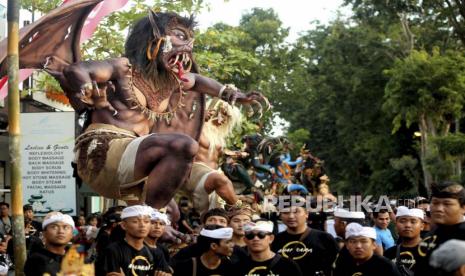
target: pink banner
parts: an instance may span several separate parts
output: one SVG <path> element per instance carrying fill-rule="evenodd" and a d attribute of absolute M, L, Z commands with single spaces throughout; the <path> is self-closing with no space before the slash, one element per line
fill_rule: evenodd
<path fill-rule="evenodd" d="M 81 34 L 80 43 L 84 42 L 92 36 L 94 32 L 102 18 L 114 11 L 115 11 L 123 7 L 129 0 L 105 0 L 98 4 L 92 11 L 89 15 L 84 24 Z M 0 100 L 6 97 L 8 90 L 7 85 L 8 81 L 6 76 L 0 80 Z M 31 75 L 35 71 L 32 69 L 21 69 L 19 73 L 19 81 L 22 82 Z M 73 1 L 74 0 L 64 0 L 62 4 Z"/>
<path fill-rule="evenodd" d="M 0 80 L 0 100 L 5 98 L 7 95 L 8 91 L 8 87 L 7 82 L 8 76 L 3 76 L 5 77 Z M 19 83 L 20 83 L 27 79 L 35 70 L 33 69 L 21 69 L 19 72 Z"/>
<path fill-rule="evenodd" d="M 89 15 L 84 25 L 82 30 L 80 42 L 82 43 L 91 37 L 98 25 L 102 18 L 106 16 L 112 12 L 117 10 L 125 6 L 128 0 L 105 0 L 96 6 L 93 10 Z"/>

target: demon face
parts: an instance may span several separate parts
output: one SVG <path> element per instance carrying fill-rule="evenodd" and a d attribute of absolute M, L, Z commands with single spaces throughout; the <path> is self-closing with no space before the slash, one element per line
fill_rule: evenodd
<path fill-rule="evenodd" d="M 172 72 L 178 76 L 181 80 L 183 74 L 191 71 L 193 63 L 192 58 L 192 53 L 194 40 L 193 36 L 194 36 L 193 28 L 194 24 L 193 18 L 186 18 L 173 13 L 155 13 L 151 10 L 148 17 L 152 28 L 152 37 L 147 48 L 147 56 L 150 61 L 156 59 L 159 70 L 163 70 L 168 72 Z"/>
<path fill-rule="evenodd" d="M 193 63 L 192 60 L 192 55 L 194 39 L 192 30 L 187 29 L 183 26 L 178 24 L 167 30 L 164 39 L 164 44 L 162 56 L 162 62 L 164 66 L 167 71 L 172 71 L 178 74 L 188 72 L 190 72 Z"/>
<path fill-rule="evenodd" d="M 192 54 L 194 39 L 194 33 L 193 29 L 195 25 L 194 17 L 184 17 L 172 12 L 157 12 L 149 11 L 148 16 L 142 18 L 132 27 L 125 44 L 125 55 L 134 67 L 144 73 L 144 77 L 148 80 L 169 85 L 172 81 L 172 76 L 177 75 L 178 79 L 182 79 L 182 74 L 191 71 L 195 71 L 195 64 L 192 58 Z"/>

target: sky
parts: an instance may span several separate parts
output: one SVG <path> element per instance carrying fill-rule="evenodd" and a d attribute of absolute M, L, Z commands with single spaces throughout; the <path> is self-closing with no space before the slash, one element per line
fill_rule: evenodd
<path fill-rule="evenodd" d="M 337 18 L 337 9 L 342 5 L 342 0 L 230 0 L 226 2 L 222 0 L 207 0 L 210 6 L 210 11 L 203 11 L 197 18 L 200 29 L 205 29 L 216 23 L 221 22 L 234 26 L 238 25 L 242 14 L 249 12 L 253 7 L 268 8 L 272 8 L 277 12 L 280 19 L 283 23 L 283 27 L 290 27 L 290 34 L 289 38 L 291 41 L 297 38 L 299 32 L 311 29 L 311 21 L 318 20 L 325 23 Z M 343 8 L 343 14 L 347 14 L 348 8 Z"/>

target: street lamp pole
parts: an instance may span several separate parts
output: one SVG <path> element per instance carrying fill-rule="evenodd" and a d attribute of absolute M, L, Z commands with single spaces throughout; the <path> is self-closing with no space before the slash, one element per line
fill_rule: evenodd
<path fill-rule="evenodd" d="M 24 229 L 24 222 L 22 198 L 22 185 L 20 143 L 20 97 L 18 85 L 19 85 L 19 14 L 20 0 L 8 0 L 7 8 L 8 28 L 8 97 L 9 131 L 9 147 L 11 174 L 10 178 L 12 202 L 12 223 L 14 247 L 15 267 L 15 275 L 24 275 L 23 271 L 26 258 L 26 251 Z"/>

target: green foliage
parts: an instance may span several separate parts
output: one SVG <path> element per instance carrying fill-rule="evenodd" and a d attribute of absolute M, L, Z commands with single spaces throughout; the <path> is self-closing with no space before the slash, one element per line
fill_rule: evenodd
<path fill-rule="evenodd" d="M 293 146 L 291 152 L 292 156 L 296 156 L 299 154 L 300 150 L 304 144 L 308 142 L 310 138 L 310 134 L 308 130 L 306 129 L 300 128 L 288 133 L 287 137 Z"/>
<path fill-rule="evenodd" d="M 436 137 L 433 141 L 438 148 L 440 154 L 446 156 L 446 155 L 454 157 L 458 157 L 462 158 L 465 154 L 465 134 L 461 133 L 453 134 L 452 133 L 442 137 Z"/>
<path fill-rule="evenodd" d="M 311 135 L 309 142 L 312 153 L 324 160 L 326 169 L 332 180 L 332 187 L 343 193 L 361 192 L 377 194 L 388 193 L 400 193 L 410 191 L 414 185 L 401 172 L 389 166 L 389 159 L 400 157 L 414 151 L 411 139 L 411 130 L 405 129 L 392 137 L 389 121 L 392 120 L 382 112 L 384 87 L 388 79 L 381 72 L 392 65 L 399 48 L 396 44 L 386 43 L 386 35 L 367 25 L 353 25 L 349 21 L 337 20 L 328 26 L 318 25 L 300 38 L 287 56 L 287 61 L 283 63 L 286 68 L 282 77 L 286 80 L 281 89 L 275 91 L 272 95 L 275 109 L 290 123 L 290 132 L 300 129 L 306 129 Z"/>
<path fill-rule="evenodd" d="M 129 28 L 139 19 L 147 15 L 148 10 L 152 9 L 156 11 L 172 11 L 187 15 L 198 13 L 205 5 L 204 0 L 175 0 L 177 1 L 161 0 L 155 1 L 154 5 L 149 5 L 143 0 L 129 1 L 129 8 L 124 10 L 118 11 L 111 14 L 100 23 L 92 38 L 82 45 L 84 59 L 89 59 L 100 60 L 109 58 L 122 56 L 124 53 L 124 45 L 126 36 Z"/>
<path fill-rule="evenodd" d="M 282 43 L 289 33 L 289 28 L 282 28 L 282 24 L 277 14 L 273 9 L 265 9 L 255 8 L 249 13 L 244 14 L 240 21 L 240 25 L 243 30 L 251 36 L 251 40 L 247 40 L 247 46 L 263 54 L 274 51 Z"/>
<path fill-rule="evenodd" d="M 439 153 L 438 146 L 437 148 L 432 142 L 427 148 L 426 158 L 422 161 L 425 162 L 427 168 L 433 177 L 433 180 L 437 180 L 450 179 L 453 174 L 453 164 L 446 159 L 442 158 Z"/>
<path fill-rule="evenodd" d="M 37 89 L 37 90 L 42 91 L 63 92 L 63 91 L 60 85 L 56 79 L 47 73 L 43 72 L 40 72 L 37 78 L 35 78 L 35 85 Z"/>
<path fill-rule="evenodd" d="M 60 5 L 62 1 L 63 0 L 24 0 L 20 1 L 21 8 L 25 9 L 31 12 L 34 11 L 44 13 L 46 13 L 54 9 Z"/>
<path fill-rule="evenodd" d="M 392 158 L 388 161 L 393 169 L 399 171 L 408 179 L 411 184 L 411 191 L 406 193 L 415 194 L 422 180 L 421 171 L 420 173 L 419 163 L 418 159 L 410 155 L 404 155 L 399 158 Z"/>
<path fill-rule="evenodd" d="M 196 40 L 195 57 L 197 62 L 202 70 L 202 74 L 212 77 L 224 83 L 233 83 L 242 90 L 247 91 L 257 90 L 269 97 L 273 105 L 276 103 L 273 98 L 274 94 L 279 92 L 285 85 L 286 64 L 288 48 L 283 42 L 289 31 L 282 27 L 282 23 L 272 9 L 265 10 L 256 8 L 243 16 L 238 27 L 234 27 L 223 24 L 217 24 L 202 33 L 197 33 Z M 266 132 L 270 130 L 272 116 L 271 112 L 264 115 L 260 122 L 254 121 L 260 125 L 260 131 Z"/>
<path fill-rule="evenodd" d="M 395 115 L 393 121 L 394 126 L 393 132 L 397 131 L 401 126 L 402 122 L 405 122 L 408 128 L 412 123 L 418 123 L 422 115 L 432 119 L 437 124 L 443 123 L 448 120 L 450 116 L 457 117 L 462 112 L 464 101 L 465 81 L 465 59 L 460 53 L 449 51 L 445 54 L 440 54 L 439 50 L 435 49 L 431 55 L 424 51 L 413 51 L 409 56 L 404 59 L 396 61 L 392 69 L 386 70 L 386 74 L 390 79 L 386 86 L 385 102 L 382 108 L 387 112 Z"/>
<path fill-rule="evenodd" d="M 215 27 L 207 29 L 204 33 L 199 33 L 196 37 L 197 46 L 195 52 L 195 59 L 201 69 L 203 74 L 216 79 L 225 83 L 234 83 L 240 87 L 235 80 L 245 79 L 251 75 L 250 68 L 256 67 L 259 63 L 259 59 L 255 56 L 253 52 L 247 51 L 240 48 L 241 41 L 249 39 L 247 34 L 237 28 L 230 28 L 219 30 Z"/>
<path fill-rule="evenodd" d="M 259 132 L 259 126 L 249 121 L 244 117 L 243 116 L 242 121 L 238 127 L 234 130 L 232 135 L 228 138 L 227 144 L 229 148 L 239 149 L 243 147 L 242 137 L 246 135 L 250 135 Z"/>

